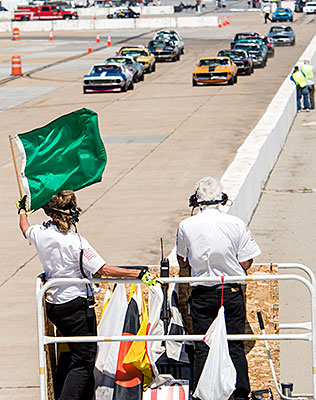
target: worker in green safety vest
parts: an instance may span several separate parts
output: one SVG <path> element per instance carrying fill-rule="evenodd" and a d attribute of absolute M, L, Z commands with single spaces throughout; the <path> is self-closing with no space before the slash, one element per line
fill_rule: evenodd
<path fill-rule="evenodd" d="M 301 72 L 305 75 L 308 89 L 309 91 L 309 97 L 311 108 L 312 109 L 316 108 L 315 107 L 315 103 L 314 96 L 315 90 L 314 86 L 315 82 L 314 77 L 314 71 L 313 67 L 309 61 L 305 59 L 304 63 L 301 68 Z"/>
<path fill-rule="evenodd" d="M 306 77 L 304 73 L 299 70 L 298 66 L 295 66 L 292 74 L 290 79 L 294 82 L 296 86 L 297 102 L 297 112 L 301 112 L 301 99 L 303 96 L 304 109 L 309 112 L 310 110 L 309 96 L 309 92 L 306 80 Z"/>

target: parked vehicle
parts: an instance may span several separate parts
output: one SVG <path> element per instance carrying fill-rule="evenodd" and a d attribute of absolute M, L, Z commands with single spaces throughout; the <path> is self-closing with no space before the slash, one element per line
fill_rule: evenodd
<path fill-rule="evenodd" d="M 78 19 L 78 15 L 76 11 L 69 10 L 55 4 L 46 4 L 41 6 L 18 6 L 17 10 L 15 10 L 14 15 L 14 20 L 17 21 L 42 20 L 49 20 L 74 19 Z"/>
<path fill-rule="evenodd" d="M 293 13 L 291 9 L 287 8 L 277 8 L 272 14 L 272 20 L 273 22 L 290 21 L 292 22 L 293 20 Z"/>
<path fill-rule="evenodd" d="M 238 70 L 238 74 L 243 73 L 247 75 L 253 74 L 254 70 L 254 66 L 252 58 L 247 52 L 248 51 L 242 50 L 231 49 L 229 50 L 222 50 L 218 52 L 217 56 L 220 57 L 229 57 L 236 66 L 237 66 Z"/>
<path fill-rule="evenodd" d="M 281 45 L 279 46 L 287 45 L 291 45 L 291 46 L 295 45 L 295 34 L 291 26 L 285 25 L 280 25 L 278 26 L 272 26 L 268 34 L 268 38 L 269 36 L 274 44 L 275 45 Z"/>
<path fill-rule="evenodd" d="M 316 2 L 306 2 L 304 7 L 303 8 L 303 13 L 306 14 L 316 14 Z"/>
<path fill-rule="evenodd" d="M 228 85 L 232 85 L 237 82 L 237 66 L 233 63 L 229 57 L 206 57 L 200 59 L 197 64 L 195 70 L 193 71 L 192 84 L 193 86 L 197 86 L 199 84 L 204 84 L 223 83 L 227 82 Z"/>
<path fill-rule="evenodd" d="M 166 39 L 164 40 L 153 40 L 149 41 L 147 48 L 155 57 L 156 61 L 168 61 L 166 60 L 175 61 L 180 60 L 180 49 L 177 45 L 176 43 L 171 40 Z"/>
<path fill-rule="evenodd" d="M 115 18 L 119 19 L 130 18 L 138 18 L 140 17 L 140 13 L 136 12 L 129 7 L 127 8 L 119 9 L 112 14 L 108 14 L 107 17 L 107 18 L 111 19 L 115 19 Z"/>

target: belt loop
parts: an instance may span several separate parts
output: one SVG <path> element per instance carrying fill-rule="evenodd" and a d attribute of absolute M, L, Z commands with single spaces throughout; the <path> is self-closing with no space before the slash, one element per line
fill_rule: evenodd
<path fill-rule="evenodd" d="M 224 276 L 221 276 L 222 285 L 221 300 L 221 308 L 223 305 L 223 301 L 224 287 Z"/>

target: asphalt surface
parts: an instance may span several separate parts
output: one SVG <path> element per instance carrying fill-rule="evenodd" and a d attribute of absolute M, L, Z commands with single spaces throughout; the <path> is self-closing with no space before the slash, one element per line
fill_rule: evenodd
<path fill-rule="evenodd" d="M 10 75 L 10 61 L 13 54 L 21 54 L 23 72 L 55 63 L 55 65 L 32 74 L 0 85 L 0 93 L 2 97 L 0 127 L 0 143 L 3 150 L 0 154 L 0 186 L 5 194 L 0 200 L 1 219 L 3 228 L 0 234 L 2 250 L 0 290 L 1 304 L 1 364 L 6 366 L 0 370 L 0 399 L 39 400 L 35 312 L 35 276 L 43 270 L 33 248 L 23 239 L 18 229 L 15 205 L 18 195 L 8 142 L 8 134 L 14 135 L 41 126 L 63 114 L 85 106 L 98 112 L 101 133 L 108 153 L 108 162 L 102 183 L 78 191 L 79 202 L 84 211 L 79 227 L 80 231 L 110 264 L 158 264 L 160 259 L 160 237 L 164 238 L 165 254 L 169 254 L 175 243 L 175 234 L 179 221 L 190 214 L 187 202 L 197 180 L 210 174 L 220 178 L 234 157 L 237 150 L 259 120 L 271 100 L 314 34 L 314 17 L 299 16 L 293 24 L 297 37 L 297 45 L 292 48 L 277 48 L 275 58 L 270 59 L 266 68 L 256 70 L 252 77 L 240 76 L 237 84 L 231 87 L 224 85 L 192 88 L 191 83 L 192 72 L 198 57 L 217 54 L 219 50 L 229 47 L 230 40 L 237 31 L 249 30 L 267 33 L 269 26 L 264 25 L 259 13 L 229 15 L 230 25 L 223 28 L 206 28 L 181 30 L 186 47 L 180 62 L 159 64 L 155 73 L 148 75 L 131 92 L 83 95 L 81 81 L 92 65 L 115 53 L 121 44 L 115 41 L 135 35 L 133 30 L 113 34 L 113 46 L 64 63 L 60 61 L 70 56 L 76 57 L 87 51 L 88 41 L 80 40 L 80 36 L 90 37 L 95 50 L 96 32 L 80 33 L 75 41 L 66 33 L 57 34 L 65 39 L 48 42 L 48 34 L 34 34 L 38 40 L 23 39 L 17 44 L 1 35 L 0 64 L 0 79 Z M 276 224 L 279 214 L 275 213 L 273 221 L 269 218 L 276 204 L 287 208 L 292 201 L 268 203 L 259 221 L 261 202 L 251 225 L 263 251 L 262 262 L 288 255 L 287 261 L 299 253 L 298 246 L 287 246 L 286 231 L 281 230 L 285 238 L 282 247 L 275 246 L 281 236 L 278 231 L 281 224 Z M 153 32 L 140 31 L 140 37 L 128 43 L 147 44 Z M 30 217 L 31 223 L 41 223 L 46 217 L 39 210 Z M 305 143 L 299 143 L 300 159 L 305 157 Z M 314 112 L 298 116 L 313 122 Z M 103 46 L 109 32 L 100 32 Z M 306 139 L 312 153 L 312 138 L 309 133 Z M 295 217 L 301 216 L 296 207 Z"/>

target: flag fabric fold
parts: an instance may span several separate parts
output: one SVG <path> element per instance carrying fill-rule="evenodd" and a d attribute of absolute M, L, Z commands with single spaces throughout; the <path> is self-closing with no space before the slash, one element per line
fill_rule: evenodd
<path fill-rule="evenodd" d="M 83 108 L 60 117 L 44 126 L 22 134 L 15 135 L 14 139 L 20 151 L 22 158 L 22 165 L 21 176 L 22 184 L 27 195 L 30 209 L 36 210 L 49 201 L 52 195 L 64 190 L 71 190 L 75 191 L 101 181 L 107 158 L 105 149 L 99 131 L 97 114 L 91 110 Z"/>
<path fill-rule="evenodd" d="M 119 352 L 114 387 L 113 400 L 142 400 L 142 380 L 143 376 L 141 371 L 137 369 L 134 365 L 124 363 L 124 360 L 132 345 L 133 341 L 132 337 L 136 335 L 140 328 L 139 312 L 135 290 L 135 285 L 132 285 L 130 299 L 126 313 L 124 323 L 122 335 L 131 337 L 131 341 L 120 342 Z"/>
<path fill-rule="evenodd" d="M 99 342 L 97 356 L 95 366 L 95 374 L 97 389 L 97 398 L 105 399 L 105 393 L 109 394 L 109 399 L 112 399 L 112 395 L 113 391 L 120 347 L 120 342 Z M 98 327 L 98 336 L 121 336 L 123 329 L 125 317 L 128 305 L 126 295 L 125 284 L 117 284 L 117 285 L 109 300 L 109 295 L 106 296 L 105 301 L 105 307 L 100 321 Z"/>

